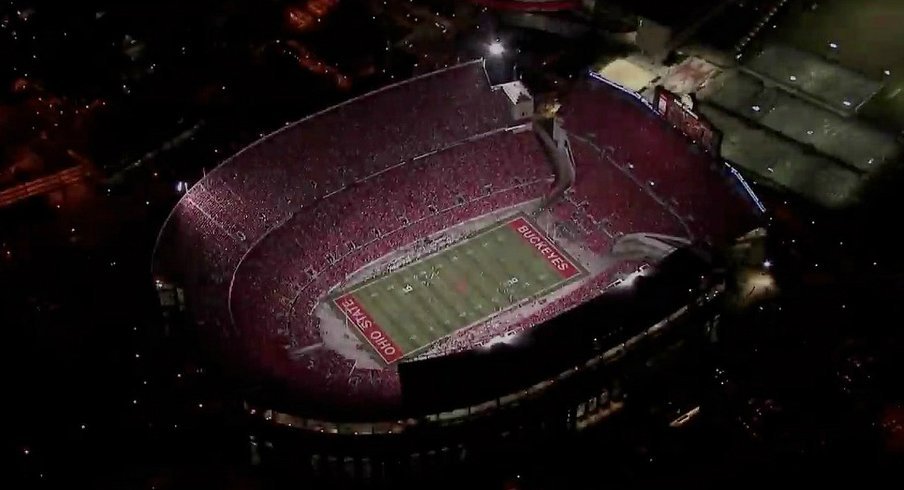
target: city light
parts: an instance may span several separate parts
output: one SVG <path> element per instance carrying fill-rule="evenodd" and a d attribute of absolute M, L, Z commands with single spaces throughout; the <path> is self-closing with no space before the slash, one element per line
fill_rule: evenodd
<path fill-rule="evenodd" d="M 493 56 L 501 56 L 505 52 L 505 48 L 503 44 L 497 40 L 489 44 L 488 49 L 488 53 Z"/>

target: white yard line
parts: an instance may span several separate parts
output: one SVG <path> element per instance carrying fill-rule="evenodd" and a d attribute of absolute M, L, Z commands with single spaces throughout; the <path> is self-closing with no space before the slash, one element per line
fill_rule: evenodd
<path fill-rule="evenodd" d="M 394 271 L 388 272 L 377 278 L 361 283 L 353 289 L 340 294 L 336 297 L 340 297 L 355 294 L 362 289 L 379 283 L 390 277 L 395 275 L 429 260 L 441 254 L 446 253 L 455 249 L 466 245 L 472 241 L 501 228 L 522 217 L 522 213 L 518 213 L 504 222 L 501 222 L 490 228 L 485 229 L 478 234 L 455 243 L 418 259 Z"/>
<path fill-rule="evenodd" d="M 531 219 L 524 213 L 518 213 L 476 235 L 423 257 L 401 268 L 386 274 L 378 278 L 360 285 L 354 289 L 337 296 L 334 300 L 349 295 L 355 294 L 362 289 L 377 284 L 391 276 L 423 263 L 439 255 L 467 245 L 471 242 L 499 229 L 508 226 L 513 222 L 521 219 L 528 223 L 535 232 L 543 236 L 548 243 L 562 257 L 567 259 L 579 273 L 568 278 L 560 276 L 560 280 L 533 294 L 525 297 L 501 310 L 491 313 L 440 337 L 411 351 L 406 353 L 395 362 L 409 358 L 443 340 L 462 331 L 485 323 L 497 317 L 543 297 L 561 288 L 567 283 L 583 278 L 589 274 L 569 253 L 565 252 Z M 532 248 L 532 246 L 519 236 L 519 241 Z M 558 271 L 553 269 L 552 273 L 558 275 Z M 553 267 L 544 259 L 545 263 L 551 268 Z"/>
<path fill-rule="evenodd" d="M 579 280 L 588 275 L 588 271 L 568 253 L 564 251 L 525 213 L 519 212 L 475 235 L 422 257 L 415 261 L 372 280 L 363 282 L 352 289 L 333 296 L 330 301 L 346 320 L 346 328 L 356 331 L 365 342 L 380 358 L 387 366 L 412 357 L 441 341 L 462 331 L 486 323 L 499 316 L 521 307 L 530 302 L 535 301 L 561 288 L 567 283 Z M 405 352 L 398 360 L 389 363 L 367 337 L 355 328 L 350 328 L 348 324 L 351 320 L 337 301 L 343 297 L 356 295 L 361 290 L 377 285 L 390 277 L 401 274 L 438 256 L 466 246 L 472 242 L 509 225 L 520 219 L 529 224 L 533 231 L 543 236 L 546 242 L 562 257 L 567 260 L 579 273 L 570 277 L 561 277 L 548 261 L 542 259 L 552 269 L 552 273 L 560 276 L 560 280 L 535 293 L 512 304 L 439 337 L 409 352 Z M 375 320 L 370 312 L 366 312 L 374 324 L 383 334 L 392 339 L 391 335 Z M 529 247 L 534 248 L 522 237 L 518 236 L 519 241 Z M 358 301 L 358 306 L 365 311 L 364 306 Z"/>
<path fill-rule="evenodd" d="M 430 342 L 402 356 L 399 361 L 412 357 L 417 353 L 459 332 L 485 323 L 497 317 L 520 307 L 529 302 L 534 301 L 547 295 L 560 288 L 566 283 L 581 278 L 585 276 L 585 272 L 582 269 L 580 273 L 569 278 L 563 278 L 559 281 L 530 296 L 528 296 L 517 302 L 512 304 L 505 308 L 468 324 Z"/>

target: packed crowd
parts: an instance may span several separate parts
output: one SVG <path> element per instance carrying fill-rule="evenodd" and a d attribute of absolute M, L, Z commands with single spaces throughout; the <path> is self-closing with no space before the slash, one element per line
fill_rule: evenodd
<path fill-rule="evenodd" d="M 567 194 L 567 200 L 577 204 L 576 215 L 585 223 L 578 223 L 581 227 L 595 232 L 603 228 L 613 237 L 637 232 L 684 236 L 688 235 L 678 218 L 670 212 L 669 207 L 656 199 L 650 189 L 642 187 L 603 153 L 589 143 L 577 138 L 571 138 L 570 145 L 575 167 L 575 182 Z"/>
<path fill-rule="evenodd" d="M 738 217 L 748 217 L 746 208 L 732 192 L 720 174 L 719 163 L 699 150 L 641 103 L 608 87 L 603 86 L 595 89 L 575 91 L 562 112 L 569 134 L 569 152 L 574 168 L 575 181 L 548 209 L 556 223 L 566 223 L 579 234 L 575 238 L 596 254 L 606 254 L 619 237 L 633 233 L 650 233 L 689 238 L 711 238 L 708 233 L 738 229 L 727 224 Z M 535 312 L 515 320 L 490 321 L 447 337 L 433 346 L 425 356 L 442 355 L 467 349 L 509 336 L 550 319 L 597 296 L 618 277 L 635 271 L 639 263 L 625 262 L 588 280 L 574 291 L 553 300 L 537 299 L 528 308 Z"/>
<path fill-rule="evenodd" d="M 352 273 L 388 254 L 472 218 L 548 195 L 555 175 L 534 132 L 502 129 L 509 123 L 505 96 L 490 89 L 480 63 L 470 63 L 385 89 L 304 120 L 262 140 L 213 171 L 179 203 L 161 235 L 156 272 L 184 286 L 198 322 L 252 368 L 272 376 L 325 404 L 366 399 L 386 408 L 401 401 L 397 369 L 357 370 L 354 361 L 326 346 L 314 308 Z M 575 134 L 570 147 L 575 167 L 575 182 L 550 209 L 552 217 L 580 231 L 582 242 L 596 254 L 605 254 L 620 235 L 639 232 L 684 236 L 724 229 L 731 214 L 712 204 L 730 198 L 712 160 L 698 152 L 645 108 L 608 88 L 578 91 L 563 109 L 567 129 Z M 467 349 L 545 321 L 599 294 L 618 274 L 631 271 L 618 269 L 599 274 L 555 300 L 539 299 L 530 314 L 512 321 L 491 321 L 440 340 L 430 351 L 443 353 Z M 411 117 L 409 107 L 418 107 L 418 117 Z"/>
<path fill-rule="evenodd" d="M 187 269 L 173 269 L 169 273 L 156 278 L 181 285 L 193 302 L 195 317 L 200 328 L 214 334 L 213 338 L 230 337 L 235 333 L 229 320 L 228 309 L 228 290 L 235 264 L 240 261 L 246 250 L 245 245 L 235 240 L 228 232 L 206 217 L 202 210 L 187 199 L 179 203 L 171 216 L 169 224 L 162 232 L 158 242 L 167 245 L 159 248 L 154 260 L 158 263 L 195 264 Z M 159 274 L 162 269 L 156 268 L 155 273 Z"/>
<path fill-rule="evenodd" d="M 259 343 L 255 356 L 263 358 L 278 358 L 267 353 L 274 344 L 270 336 L 256 337 L 240 332 L 233 320 L 229 299 L 236 267 L 258 240 L 307 206 L 323 212 L 318 216 L 328 222 L 331 218 L 323 215 L 330 207 L 318 202 L 328 195 L 347 196 L 341 191 L 415 157 L 444 149 L 465 139 L 505 127 L 510 121 L 505 95 L 491 90 L 480 62 L 472 62 L 393 85 L 302 120 L 252 145 L 207 175 L 204 180 L 192 188 L 174 210 L 160 236 L 155 254 L 155 273 L 162 279 L 183 285 L 199 325 L 218 334 L 210 337 L 224 340 L 225 348 L 234 348 L 234 338 L 240 334 Z M 299 287 L 307 282 L 303 277 L 276 288 L 260 283 L 254 286 L 261 292 L 261 304 L 269 310 L 260 318 L 279 318 L 298 296 Z M 342 234 L 359 243 L 368 241 L 361 219 L 357 230 Z M 258 328 L 283 338 L 291 337 L 283 321 L 278 329 Z M 340 257 L 342 242 L 329 245 L 331 257 Z M 308 267 L 295 272 L 313 274 L 317 268 Z M 418 117 L 411 117 L 410 107 L 419 107 Z M 259 325 L 265 320 L 255 319 L 250 325 Z M 259 279 L 270 272 L 260 271 Z M 252 359 L 250 365 L 262 364 Z M 375 193 L 367 199 L 378 199 Z"/>
<path fill-rule="evenodd" d="M 644 185 L 647 190 L 666 203 L 688 223 L 695 237 L 704 240 L 718 240 L 726 237 L 715 233 L 737 232 L 737 225 L 749 215 L 748 206 L 738 192 L 726 183 L 722 163 L 703 151 L 649 108 L 634 98 L 600 82 L 589 81 L 571 92 L 560 113 L 566 130 L 577 137 L 585 137 Z M 579 177 L 577 182 L 588 181 Z"/>
<path fill-rule="evenodd" d="M 566 223 L 579 234 L 573 238 L 598 254 L 608 254 L 616 238 L 631 233 L 655 233 L 673 236 L 686 236 L 687 232 L 676 217 L 668 211 L 668 207 L 654 198 L 623 169 L 616 165 L 607 154 L 579 138 L 571 138 L 570 150 L 574 167 L 575 181 L 562 197 L 550 206 L 549 212 L 557 223 Z M 442 355 L 467 349 L 509 336 L 555 317 L 597 296 L 618 277 L 635 271 L 639 263 L 625 262 L 588 280 L 575 290 L 554 300 L 540 299 L 534 301 L 534 312 L 516 320 L 491 321 L 457 333 L 437 343 L 427 355 Z"/>
<path fill-rule="evenodd" d="M 319 321 L 311 312 L 327 290 L 345 282 L 347 276 L 371 262 L 430 235 L 472 218 L 543 196 L 551 188 L 554 176 L 536 136 L 530 131 L 517 132 L 503 131 L 400 165 L 318 202 L 306 212 L 297 214 L 253 249 L 237 271 L 232 293 L 232 309 L 235 324 L 243 329 L 254 328 L 256 336 L 284 346 L 290 352 L 299 352 L 302 360 L 285 366 L 287 378 L 300 387 L 317 390 L 321 397 L 362 397 L 390 401 L 398 398 L 399 388 L 396 372 L 391 369 L 369 372 L 353 369 L 353 362 L 328 348 L 311 348 L 322 342 Z"/>
<path fill-rule="evenodd" d="M 441 149 L 467 138 L 505 126 L 510 120 L 505 94 L 491 91 L 481 63 L 469 63 L 429 75 L 419 80 L 390 86 L 302 120 L 252 145 L 209 174 L 204 181 L 203 207 L 213 219 L 225 226 L 241 240 L 253 240 L 317 199 L 406 160 Z M 418 117 L 412 117 L 411 108 L 418 108 Z"/>

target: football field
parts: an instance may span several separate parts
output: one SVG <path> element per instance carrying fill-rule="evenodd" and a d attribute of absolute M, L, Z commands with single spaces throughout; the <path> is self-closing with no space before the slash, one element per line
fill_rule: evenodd
<path fill-rule="evenodd" d="M 557 248 L 530 219 L 522 215 L 494 225 L 469 238 L 406 266 L 370 280 L 338 294 L 332 301 L 352 329 L 368 343 L 384 362 L 393 363 L 464 327 L 478 323 L 525 300 L 547 294 L 585 274 L 579 264 Z"/>

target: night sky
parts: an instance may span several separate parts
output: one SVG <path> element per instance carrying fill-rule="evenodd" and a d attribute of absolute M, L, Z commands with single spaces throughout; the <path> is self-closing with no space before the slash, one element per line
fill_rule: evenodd
<path fill-rule="evenodd" d="M 151 253 L 160 225 L 185 188 L 225 158 L 265 134 L 317 110 L 400 79 L 474 57 L 473 39 L 484 39 L 493 17 L 452 2 L 422 2 L 436 12 L 455 17 L 455 32 L 409 49 L 396 45 L 404 33 L 393 14 L 372 1 L 111 1 L 55 3 L 5 0 L 0 8 L 0 190 L 73 167 L 83 168 L 87 178 L 60 194 L 28 199 L 0 208 L 0 318 L 4 404 L 2 451 L 13 470 L 5 479 L 9 488 L 282 488 L 282 483 L 248 465 L 247 439 L 229 406 L 229 385 L 205 359 L 192 332 L 165 329 L 151 278 Z M 683 433 L 618 431 L 585 434 L 565 451 L 537 448 L 523 476 L 524 488 L 561 488 L 589 480 L 591 488 L 616 485 L 638 487 L 775 484 L 784 475 L 824 482 L 844 477 L 878 480 L 904 456 L 904 360 L 902 262 L 897 239 L 898 177 L 871 186 L 862 206 L 841 211 L 817 209 L 768 188 L 759 189 L 772 210 L 770 250 L 785 294 L 752 310 L 724 316 L 733 333 L 690 367 L 689 390 L 708 407 L 697 426 Z M 503 33 L 524 52 L 525 80 L 544 90 L 558 90 L 589 61 L 590 49 L 577 56 L 573 47 L 586 40 L 559 40 L 513 30 Z M 505 488 L 514 469 L 486 464 L 471 476 L 478 487 Z M 611 462 L 604 479 L 598 458 Z M 686 397 L 673 385 L 665 396 Z M 460 20 L 467 11 L 475 22 Z"/>

